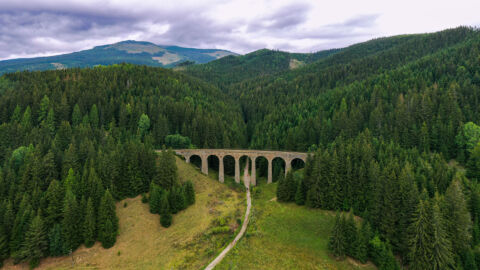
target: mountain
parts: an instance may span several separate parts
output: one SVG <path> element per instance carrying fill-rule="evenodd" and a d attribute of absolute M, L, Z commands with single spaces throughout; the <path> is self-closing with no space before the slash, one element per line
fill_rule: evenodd
<path fill-rule="evenodd" d="M 122 63 L 122 62 L 159 67 L 172 67 L 182 62 L 188 61 L 198 63 L 205 63 L 230 55 L 237 55 L 237 54 L 226 50 L 185 48 L 176 46 L 171 46 L 157 45 L 149 42 L 135 41 L 129 40 L 113 44 L 94 47 L 93 49 L 85 50 L 67 54 L 45 57 L 14 59 L 0 61 L 0 74 L 25 70 L 35 71 L 40 70 L 61 69 L 75 67 L 90 67 L 98 65 L 108 65 Z"/>

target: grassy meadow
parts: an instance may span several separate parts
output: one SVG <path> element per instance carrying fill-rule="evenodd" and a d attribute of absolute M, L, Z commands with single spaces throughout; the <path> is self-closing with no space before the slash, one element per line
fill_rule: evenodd
<path fill-rule="evenodd" d="M 275 198 L 276 183 L 266 185 L 264 181 L 260 181 L 259 186 L 253 189 L 253 210 L 247 234 L 215 269 L 221 270 L 232 269 L 336 269 L 340 270 L 359 269 L 376 269 L 372 264 L 363 265 L 351 259 L 339 261 L 329 255 L 327 248 L 329 234 L 334 222 L 334 213 L 327 211 L 306 208 L 298 206 L 292 203 L 278 203 Z"/>

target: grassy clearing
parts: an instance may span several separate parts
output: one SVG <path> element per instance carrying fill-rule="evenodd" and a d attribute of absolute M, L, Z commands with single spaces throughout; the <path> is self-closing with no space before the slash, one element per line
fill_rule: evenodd
<path fill-rule="evenodd" d="M 328 238 L 334 222 L 334 214 L 327 211 L 316 210 L 291 204 L 278 203 L 275 199 L 276 184 L 260 184 L 253 192 L 253 206 L 250 223 L 246 235 L 216 268 L 220 270 L 225 269 L 342 269 L 376 269 L 372 264 L 362 265 L 352 260 L 337 261 L 329 255 L 327 250 Z M 264 183 L 264 180 L 258 182 Z"/>
<path fill-rule="evenodd" d="M 209 177 L 202 175 L 196 167 L 177 159 L 177 164 L 181 181 L 189 179 L 193 181 L 197 192 L 196 203 L 184 211 L 174 215 L 173 224 L 169 229 L 161 228 L 158 215 L 149 214 L 148 204 L 141 204 L 141 196 L 127 199 L 117 203 L 117 212 L 120 222 L 120 229 L 115 246 L 109 249 L 103 249 L 99 243 L 88 249 L 83 246 L 73 253 L 76 265 L 72 265 L 72 257 L 49 258 L 42 260 L 39 269 L 69 269 L 73 268 L 86 269 L 200 269 L 209 263 L 222 248 L 227 243 L 234 237 L 234 233 L 238 227 L 237 219 L 241 219 L 245 210 L 245 201 L 244 194 L 235 191 Z M 28 265 L 22 264 L 14 266 L 9 262 L 5 269 L 28 269 Z"/>

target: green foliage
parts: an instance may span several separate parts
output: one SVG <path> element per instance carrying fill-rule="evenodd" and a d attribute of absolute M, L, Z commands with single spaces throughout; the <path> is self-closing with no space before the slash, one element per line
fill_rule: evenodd
<path fill-rule="evenodd" d="M 143 138 L 150 128 L 150 119 L 147 114 L 142 114 L 140 117 L 138 124 L 138 128 L 140 136 Z"/>
<path fill-rule="evenodd" d="M 35 268 L 39 263 L 40 259 L 44 257 L 46 252 L 48 249 L 48 243 L 47 236 L 45 230 L 43 221 L 39 213 L 33 220 L 25 236 L 25 241 L 22 245 L 20 252 L 22 259 L 29 262 L 31 268 Z"/>
<path fill-rule="evenodd" d="M 400 268 L 393 254 L 389 244 L 384 242 L 377 235 L 370 241 L 371 255 L 372 261 L 377 265 L 378 269 L 383 270 L 396 270 Z M 428 269 L 427 267 L 423 269 Z"/>
<path fill-rule="evenodd" d="M 186 209 L 186 205 L 185 196 L 183 190 L 181 187 L 173 187 L 170 191 L 168 195 L 168 199 L 171 213 L 175 214 L 182 210 Z"/>
<path fill-rule="evenodd" d="M 184 192 L 185 202 L 187 206 L 193 205 L 195 202 L 195 192 L 193 182 L 190 180 L 189 180 L 185 182 L 184 187 Z"/>
<path fill-rule="evenodd" d="M 159 214 L 161 209 L 161 201 L 164 191 L 158 186 L 154 184 L 152 184 L 150 190 L 149 202 L 150 212 L 153 214 Z"/>
<path fill-rule="evenodd" d="M 104 248 L 110 248 L 115 244 L 118 231 L 118 218 L 115 212 L 115 203 L 111 194 L 108 188 L 102 198 L 98 212 L 98 238 Z"/>
<path fill-rule="evenodd" d="M 169 190 L 175 187 L 179 186 L 177 170 L 174 153 L 170 150 L 165 150 L 160 153 L 160 155 L 158 163 L 160 168 L 157 176 L 154 182 L 159 185 L 163 188 Z"/>
<path fill-rule="evenodd" d="M 187 149 L 192 147 L 191 141 L 189 137 L 183 136 L 179 134 L 176 134 L 172 135 L 167 135 L 165 138 L 165 144 L 168 148 L 179 149 Z"/>
<path fill-rule="evenodd" d="M 82 224 L 78 222 L 83 219 L 80 213 L 80 207 L 75 196 L 71 190 L 72 189 L 67 189 L 65 196 L 64 203 L 63 211 L 62 230 L 62 237 L 64 240 L 64 249 L 68 252 L 75 250 L 79 245 L 83 242 L 81 238 L 82 236 Z"/>
<path fill-rule="evenodd" d="M 472 179 L 480 180 L 480 141 L 474 148 L 471 153 L 469 159 L 467 163 L 467 177 L 471 178 Z"/>
<path fill-rule="evenodd" d="M 60 224 L 56 223 L 50 230 L 48 237 L 49 239 L 49 252 L 50 256 L 61 256 L 67 254 L 67 252 L 65 249 L 63 242 L 62 229 Z"/>
<path fill-rule="evenodd" d="M 161 225 L 166 228 L 170 227 L 172 223 L 172 214 L 168 212 L 166 213 L 161 215 L 160 220 Z"/>
<path fill-rule="evenodd" d="M 304 182 L 304 180 L 300 179 L 297 184 L 297 187 L 295 195 L 295 203 L 298 205 L 304 205 L 306 200 L 307 194 L 307 188 Z"/>
<path fill-rule="evenodd" d="M 346 242 L 344 229 L 345 225 L 345 221 L 344 216 L 340 217 L 340 213 L 337 212 L 334 225 L 329 241 L 328 246 L 331 253 L 335 256 L 339 258 L 343 258 L 345 256 L 347 243 Z"/>
<path fill-rule="evenodd" d="M 94 206 L 93 202 L 91 198 L 89 198 L 87 202 L 85 213 L 85 216 L 83 226 L 83 235 L 84 243 L 86 247 L 91 247 L 95 243 L 96 235 L 96 215 Z"/>

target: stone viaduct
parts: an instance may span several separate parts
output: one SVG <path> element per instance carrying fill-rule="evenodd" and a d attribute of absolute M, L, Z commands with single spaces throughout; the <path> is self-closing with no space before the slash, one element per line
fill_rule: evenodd
<path fill-rule="evenodd" d="M 282 158 L 285 162 L 285 174 L 291 169 L 291 162 L 295 159 L 299 159 L 306 163 L 306 161 L 308 154 L 299 152 L 270 151 L 256 150 L 241 150 L 219 149 L 181 149 L 177 150 L 173 150 L 175 153 L 184 157 L 187 163 L 189 163 L 191 157 L 195 155 L 201 158 L 201 172 L 208 175 L 208 156 L 216 156 L 219 161 L 219 181 L 223 183 L 224 181 L 224 165 L 223 161 L 224 157 L 229 156 L 233 157 L 235 161 L 235 180 L 238 184 L 240 181 L 240 157 L 246 156 L 251 159 L 251 173 L 250 180 L 252 185 L 256 185 L 256 168 L 255 162 L 257 157 L 265 157 L 268 162 L 268 183 L 272 183 L 272 163 L 274 158 Z"/>

